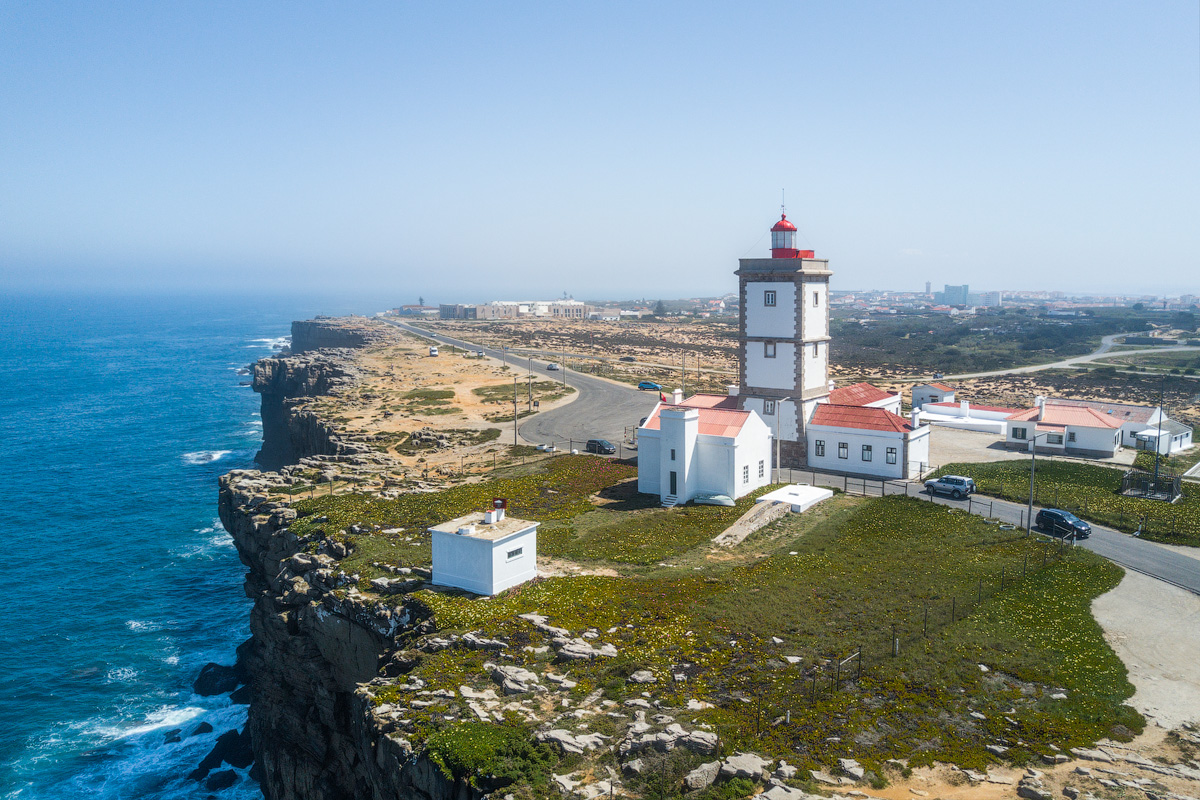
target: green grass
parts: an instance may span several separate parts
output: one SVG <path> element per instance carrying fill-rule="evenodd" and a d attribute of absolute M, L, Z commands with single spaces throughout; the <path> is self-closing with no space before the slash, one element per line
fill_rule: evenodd
<path fill-rule="evenodd" d="M 914 757 L 918 763 L 944 758 L 964 766 L 982 766 L 995 760 L 983 746 L 1003 741 L 1016 761 L 1033 760 L 1051 744 L 1064 747 L 1140 729 L 1140 717 L 1121 704 L 1132 692 L 1124 670 L 1090 616 L 1090 600 L 1118 583 L 1122 571 L 1082 549 L 1041 565 L 1045 545 L 964 514 L 901 497 L 874 499 L 842 498 L 815 526 L 796 516 L 774 527 L 761 543 L 775 548 L 767 557 L 712 563 L 701 572 L 661 569 L 624 577 L 593 576 L 540 580 L 487 600 L 424 592 L 413 597 L 430 608 L 441 630 L 481 630 L 535 646 L 543 639 L 515 615 L 534 611 L 573 631 L 595 626 L 620 651 L 617 659 L 571 666 L 580 693 L 603 686 L 614 700 L 625 696 L 624 678 L 635 669 L 649 669 L 661 678 L 654 695 L 677 707 L 691 698 L 706 699 L 718 708 L 686 715 L 685 727 L 706 722 L 719 730 L 727 751 L 745 748 L 815 767 L 847 755 L 876 766 L 889 757 Z M 833 668 L 814 666 L 849 654 L 861 645 L 867 667 L 861 680 L 850 674 L 842 692 L 830 693 Z M 434 684 L 452 686 L 480 670 L 452 668 L 454 658 L 479 659 L 481 655 L 441 656 L 441 661 L 417 673 Z M 542 657 L 523 650 L 516 658 L 536 668 Z M 793 713 L 791 725 L 769 724 L 786 711 Z M 1057 687 L 1068 690 L 1065 702 L 1047 699 Z M 901 655 L 890 656 L 892 634 L 901 641 Z M 803 658 L 797 667 L 780 660 L 784 654 Z M 815 703 L 809 693 L 814 674 L 819 686 Z M 986 722 L 969 717 L 970 710 L 983 710 Z M 1015 726 L 1001 718 L 1012 707 Z M 677 671 L 687 676 L 681 683 L 670 679 Z"/>
<path fill-rule="evenodd" d="M 1123 469 L 1047 459 L 1037 463 L 1034 504 L 1071 510 L 1082 518 L 1126 532 L 1133 532 L 1144 517 L 1142 537 L 1173 544 L 1200 546 L 1200 492 L 1194 484 L 1183 483 L 1183 499 L 1173 504 L 1147 499 L 1128 497 L 1119 494 Z M 992 463 L 950 464 L 940 469 L 937 474 L 963 474 L 973 477 L 981 493 L 1025 503 L 1029 497 L 1029 467 L 1026 461 L 1005 461 Z"/>
<path fill-rule="evenodd" d="M 559 399 L 573 393 L 576 389 L 557 382 L 541 380 L 532 383 L 532 399 L 549 402 Z M 514 396 L 513 387 L 506 384 L 477 387 L 471 391 L 486 403 L 511 404 Z M 529 398 L 530 386 L 526 383 L 520 383 L 517 388 L 516 393 L 518 404 L 526 403 Z"/>
<path fill-rule="evenodd" d="M 688 505 L 665 509 L 660 507 L 658 496 L 640 495 L 620 503 L 620 510 L 599 509 L 566 525 L 554 526 L 538 539 L 540 552 L 580 561 L 603 561 L 627 564 L 648 565 L 682 554 L 697 546 L 708 542 L 731 525 L 755 504 L 755 498 L 775 488 L 769 485 L 740 498 L 733 507 Z"/>
<path fill-rule="evenodd" d="M 1165 472 L 1175 475 L 1181 475 L 1200 461 L 1200 446 L 1194 446 L 1188 450 L 1171 456 L 1160 456 L 1158 466 L 1160 472 Z M 1137 454 L 1134 464 L 1135 468 L 1149 472 L 1153 472 L 1155 468 L 1155 454 L 1151 451 L 1142 451 Z"/>
<path fill-rule="evenodd" d="M 292 505 L 300 515 L 290 530 L 301 538 L 321 529 L 330 534 L 355 524 L 404 529 L 402 534 L 385 534 L 381 532 L 349 538 L 357 549 L 343 564 L 345 571 L 371 575 L 370 561 L 385 561 L 407 566 L 429 565 L 430 556 L 427 528 L 465 514 L 486 509 L 494 497 L 507 497 L 512 516 L 539 521 L 568 519 L 591 509 L 590 496 L 603 488 L 627 479 L 637 473 L 634 468 L 604 459 L 586 456 L 561 456 L 541 463 L 538 469 L 516 477 L 503 477 L 479 483 L 455 487 L 439 493 L 411 493 L 392 500 L 361 494 L 345 494 L 300 500 Z M 328 522 L 316 522 L 325 516 Z"/>
<path fill-rule="evenodd" d="M 490 792 L 518 781 L 536 787 L 547 785 L 551 766 L 558 760 L 548 746 L 534 742 L 531 731 L 521 725 L 468 722 L 438 730 L 427 739 L 427 755 L 447 778 L 464 780 L 473 787 Z"/>

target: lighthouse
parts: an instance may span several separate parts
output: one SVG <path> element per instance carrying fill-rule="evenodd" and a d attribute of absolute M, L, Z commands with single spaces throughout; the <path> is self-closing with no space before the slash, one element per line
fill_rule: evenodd
<path fill-rule="evenodd" d="M 786 213 L 782 213 L 781 218 L 771 229 L 771 253 L 773 259 L 790 258 L 815 258 L 815 253 L 811 250 L 800 250 L 795 247 L 797 230 L 794 224 L 787 220 Z"/>
<path fill-rule="evenodd" d="M 827 259 L 816 259 L 814 251 L 797 248 L 797 227 L 783 214 L 771 229 L 771 258 L 740 258 L 738 271 L 740 298 L 739 363 L 739 407 L 757 412 L 779 440 L 780 466 L 804 466 L 807 462 L 806 427 L 818 402 L 829 401 L 829 283 L 831 275 Z"/>

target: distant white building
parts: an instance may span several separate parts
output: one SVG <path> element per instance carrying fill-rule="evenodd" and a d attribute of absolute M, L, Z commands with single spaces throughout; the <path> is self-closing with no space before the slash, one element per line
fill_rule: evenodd
<path fill-rule="evenodd" d="M 809 423 L 810 443 L 808 465 L 811 469 L 890 479 L 906 479 L 918 477 L 929 469 L 929 427 L 912 424 L 896 414 L 884 408 L 827 404 L 818 404 Z"/>
<path fill-rule="evenodd" d="M 941 383 L 915 384 L 911 390 L 911 405 L 913 409 L 921 409 L 928 403 L 954 403 L 956 388 Z"/>
<path fill-rule="evenodd" d="M 1034 441 L 1038 452 L 1055 453 L 1097 458 L 1110 458 L 1122 447 L 1121 422 L 1108 415 L 1090 407 L 1049 403 L 1039 396 L 1036 407 L 1011 415 L 1008 420 L 1007 447 L 1028 449 Z"/>
<path fill-rule="evenodd" d="M 537 577 L 537 530 L 539 523 L 508 517 L 501 502 L 497 508 L 460 517 L 429 529 L 432 539 L 432 582 L 436 585 L 456 587 L 481 595 L 493 595 Z"/>
<path fill-rule="evenodd" d="M 756 412 L 736 409 L 737 396 L 696 395 L 685 400 L 677 390 L 671 403 L 660 402 L 638 429 L 638 488 L 640 492 L 660 495 L 664 507 L 685 503 L 701 495 L 722 495 L 735 499 L 771 482 L 772 440 L 770 430 Z"/>
<path fill-rule="evenodd" d="M 1157 451 L 1163 455 L 1170 455 L 1189 448 L 1193 445 L 1193 429 L 1185 424 L 1169 419 L 1164 419 L 1160 424 L 1147 428 L 1136 434 L 1136 447 L 1140 450 Z"/>

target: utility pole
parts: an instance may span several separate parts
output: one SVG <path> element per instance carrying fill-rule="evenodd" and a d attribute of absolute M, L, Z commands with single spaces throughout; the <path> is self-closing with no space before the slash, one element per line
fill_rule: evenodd
<path fill-rule="evenodd" d="M 1164 415 L 1164 406 L 1165 380 L 1167 374 L 1164 369 L 1160 386 L 1159 418 L 1155 444 L 1155 464 L 1152 491 L 1157 493 L 1158 486 L 1160 459 L 1162 423 L 1162 419 Z"/>
<path fill-rule="evenodd" d="M 681 353 L 681 392 L 686 395 L 686 352 Z"/>
<path fill-rule="evenodd" d="M 1035 426 L 1035 432 L 1031 442 L 1031 462 L 1030 483 L 1027 514 L 1026 517 L 1026 538 L 1031 535 L 1033 520 L 1033 510 L 1034 484 L 1036 464 L 1036 441 L 1038 437 Z"/>
<path fill-rule="evenodd" d="M 513 412 L 514 436 L 514 448 L 518 443 L 518 433 L 517 429 L 518 411 L 517 399 L 518 381 L 518 377 L 514 376 Z"/>

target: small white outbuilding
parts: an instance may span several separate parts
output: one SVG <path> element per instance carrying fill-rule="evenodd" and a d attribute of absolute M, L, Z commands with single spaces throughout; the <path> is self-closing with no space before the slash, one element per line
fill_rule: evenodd
<path fill-rule="evenodd" d="M 429 529 L 432 537 L 432 582 L 436 585 L 460 588 L 481 595 L 493 595 L 537 577 L 537 530 L 539 523 L 506 516 L 503 501 L 498 501 L 494 509 L 457 518 Z"/>

